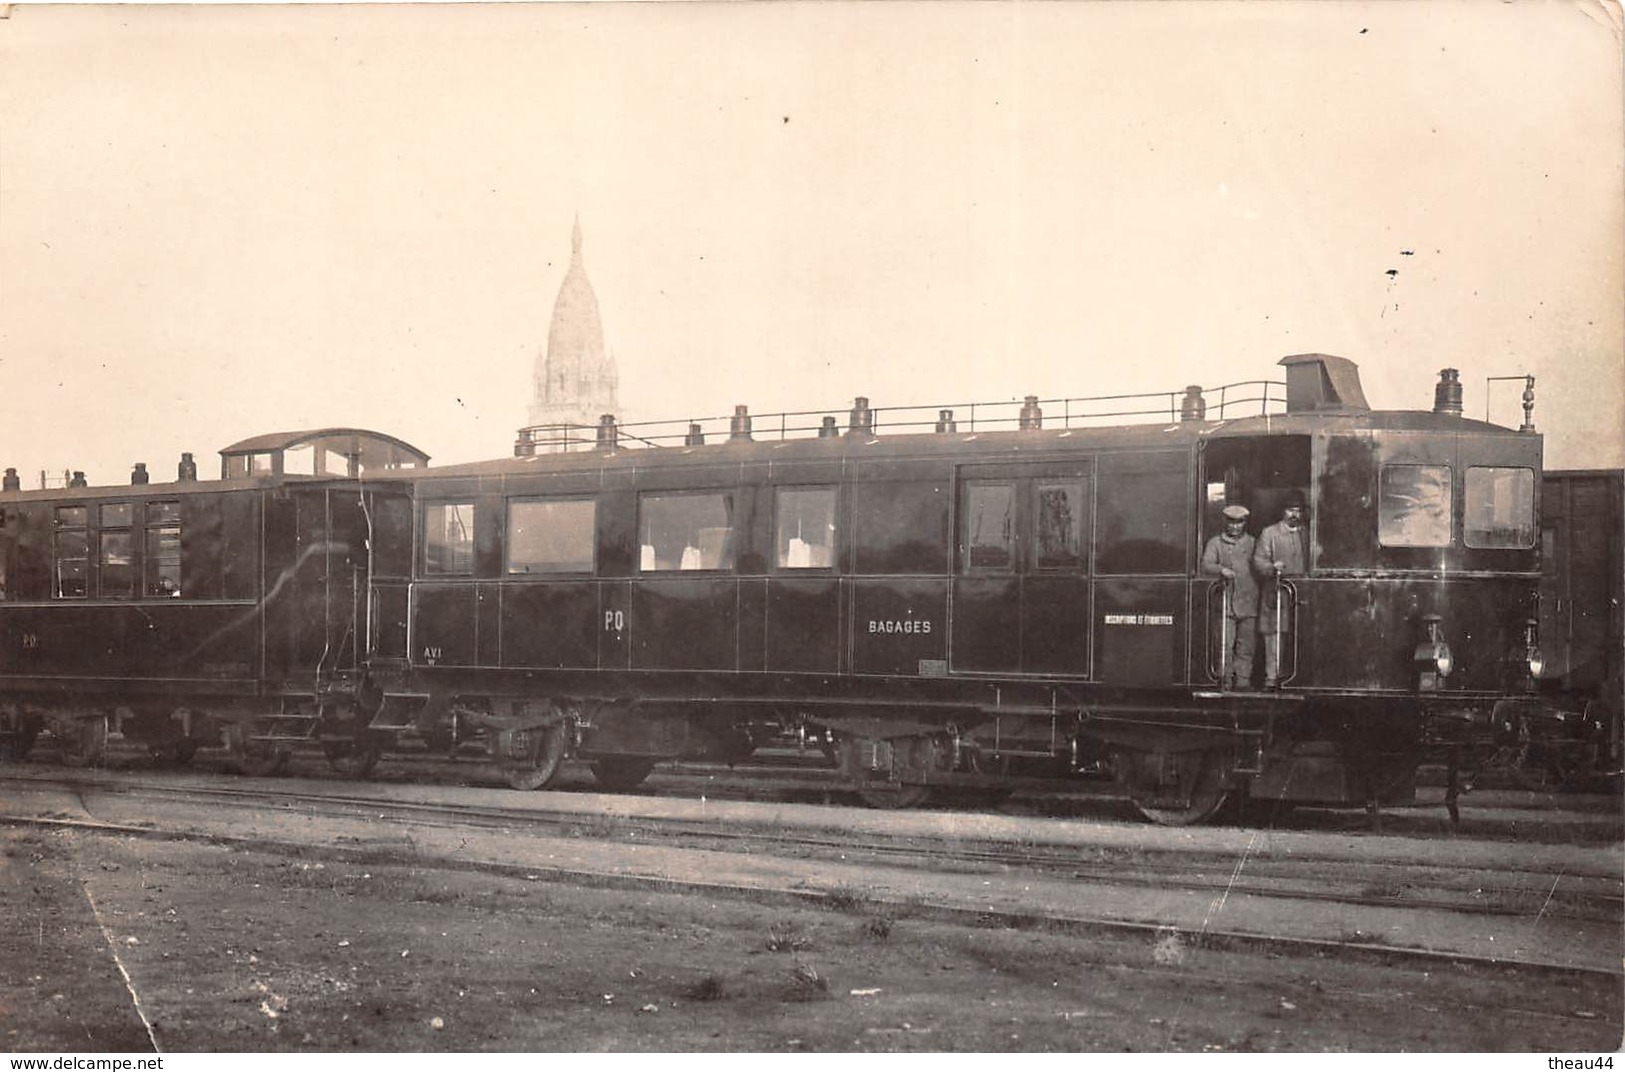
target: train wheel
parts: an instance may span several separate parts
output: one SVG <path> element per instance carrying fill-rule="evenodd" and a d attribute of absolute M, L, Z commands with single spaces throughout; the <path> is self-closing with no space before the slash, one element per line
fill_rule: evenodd
<path fill-rule="evenodd" d="M 63 764 L 72 767 L 82 767 L 94 765 L 100 760 L 105 750 L 108 731 L 108 719 L 104 716 L 96 716 L 76 722 L 65 723 L 53 728 L 61 743 Z"/>
<path fill-rule="evenodd" d="M 228 747 L 240 772 L 252 777 L 268 777 L 278 775 L 285 770 L 291 758 L 291 752 L 287 747 L 250 739 L 248 725 L 239 723 L 231 726 L 227 732 Z"/>
<path fill-rule="evenodd" d="M 883 747 L 889 749 L 907 747 L 907 741 L 879 742 L 870 738 L 844 738 L 840 743 L 841 769 L 858 797 L 867 807 L 885 810 L 907 809 L 921 806 L 930 796 L 930 786 L 875 781 L 873 759 Z"/>
<path fill-rule="evenodd" d="M 634 756 L 617 756 L 598 759 L 593 762 L 592 769 L 595 782 L 604 789 L 615 791 L 626 791 L 642 783 L 650 774 L 654 766 L 654 761 Z"/>
<path fill-rule="evenodd" d="M 1139 752 L 1117 752 L 1114 756 L 1119 782 L 1142 817 L 1160 825 L 1185 826 L 1201 823 L 1218 815 L 1229 800 L 1229 791 L 1225 784 L 1224 754 L 1216 750 L 1173 753 Z"/>
<path fill-rule="evenodd" d="M 331 768 L 342 775 L 354 778 L 366 778 L 372 773 L 382 755 L 382 747 L 380 743 L 369 738 L 359 738 L 352 740 L 329 740 L 323 742 L 323 749 Z"/>
<path fill-rule="evenodd" d="M 508 784 L 515 789 L 532 790 L 543 788 L 555 779 L 561 766 L 566 744 L 565 726 L 561 723 L 549 726 L 503 731 L 498 738 L 499 761 Z"/>

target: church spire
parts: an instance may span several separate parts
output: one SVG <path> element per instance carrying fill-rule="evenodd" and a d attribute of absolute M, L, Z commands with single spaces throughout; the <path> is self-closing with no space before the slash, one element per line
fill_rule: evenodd
<path fill-rule="evenodd" d="M 587 277 L 582 256 L 583 237 L 577 213 L 571 231 L 571 259 L 556 299 L 545 348 L 539 352 L 535 363 L 534 394 L 529 415 L 531 425 L 595 427 L 603 413 L 617 413 L 618 378 L 613 360 L 606 352 L 597 298 Z"/>

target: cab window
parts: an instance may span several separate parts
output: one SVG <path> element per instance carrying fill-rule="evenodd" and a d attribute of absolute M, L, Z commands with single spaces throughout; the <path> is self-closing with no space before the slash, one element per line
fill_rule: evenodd
<path fill-rule="evenodd" d="M 1489 549 L 1527 549 L 1533 546 L 1535 535 L 1534 496 L 1534 475 L 1531 469 L 1502 467 L 1469 467 L 1464 482 L 1464 541 L 1467 547 Z"/>
<path fill-rule="evenodd" d="M 1383 467 L 1380 474 L 1379 543 L 1387 547 L 1448 547 L 1451 543 L 1452 493 L 1451 469 L 1447 466 L 1428 465 L 1389 465 Z"/>

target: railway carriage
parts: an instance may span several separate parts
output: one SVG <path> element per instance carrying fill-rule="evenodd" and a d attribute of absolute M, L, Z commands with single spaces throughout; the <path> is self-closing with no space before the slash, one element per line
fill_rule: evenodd
<path fill-rule="evenodd" d="M 365 478 L 374 471 L 427 464 L 427 456 L 392 437 L 348 428 L 256 437 L 221 451 L 221 479 L 200 481 L 190 455 L 183 457 L 174 482 L 152 484 L 139 464 L 129 485 L 22 491 L 11 473 L 0 498 L 0 745 L 13 756 L 26 754 L 41 729 L 50 729 L 71 764 L 95 763 L 111 728 L 148 744 L 155 756 L 184 763 L 200 745 L 228 742 L 244 768 L 260 773 L 275 771 L 287 760 L 286 742 L 321 735 L 340 766 L 356 750 L 350 737 L 365 727 L 352 714 L 369 647 L 369 571 L 397 560 L 404 570 L 410 554 L 411 489 L 395 484 L 377 488 Z"/>
<path fill-rule="evenodd" d="M 911 806 L 937 788 L 1000 793 L 1024 779 L 1114 773 L 1145 816 L 1174 824 L 1209 819 L 1229 800 L 1377 806 L 1411 799 L 1417 765 L 1430 758 L 1471 766 L 1512 739 L 1583 739 L 1596 729 L 1572 704 L 1539 694 L 1541 441 L 1528 418 L 1517 431 L 1462 417 L 1455 371 L 1442 373 L 1432 412 L 1370 410 L 1351 361 L 1316 353 L 1285 358 L 1286 384 L 1264 383 L 1147 396 L 908 411 L 874 409 L 859 398 L 844 422 L 815 413 L 691 423 L 676 430 L 604 422 L 582 449 L 547 451 L 549 429 L 523 429 L 513 458 L 429 469 L 422 453 L 389 436 L 345 428 L 262 437 L 223 450 L 221 482 L 1 493 L 0 729 L 16 752 L 47 724 L 79 762 L 93 759 L 110 723 L 176 757 L 223 733 L 247 767 L 274 769 L 292 741 L 317 738 L 341 770 L 366 771 L 397 734 L 418 733 L 441 745 L 479 736 L 516 788 L 549 785 L 567 756 L 589 761 L 606 787 L 636 785 L 661 759 L 744 757 L 762 741 L 791 734 L 830 750 L 853 789 L 875 806 Z M 1255 536 L 1296 497 L 1307 502 L 1301 569 L 1268 589 L 1267 626 L 1280 666 L 1225 688 L 1226 587 L 1199 566 L 1227 506 L 1247 506 Z"/>

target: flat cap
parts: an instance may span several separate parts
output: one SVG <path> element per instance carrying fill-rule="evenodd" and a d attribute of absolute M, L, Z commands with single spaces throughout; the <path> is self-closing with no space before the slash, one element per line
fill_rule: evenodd
<path fill-rule="evenodd" d="M 1245 520 L 1249 517 L 1250 511 L 1244 506 L 1238 504 L 1226 506 L 1222 512 L 1224 517 L 1231 520 Z"/>

